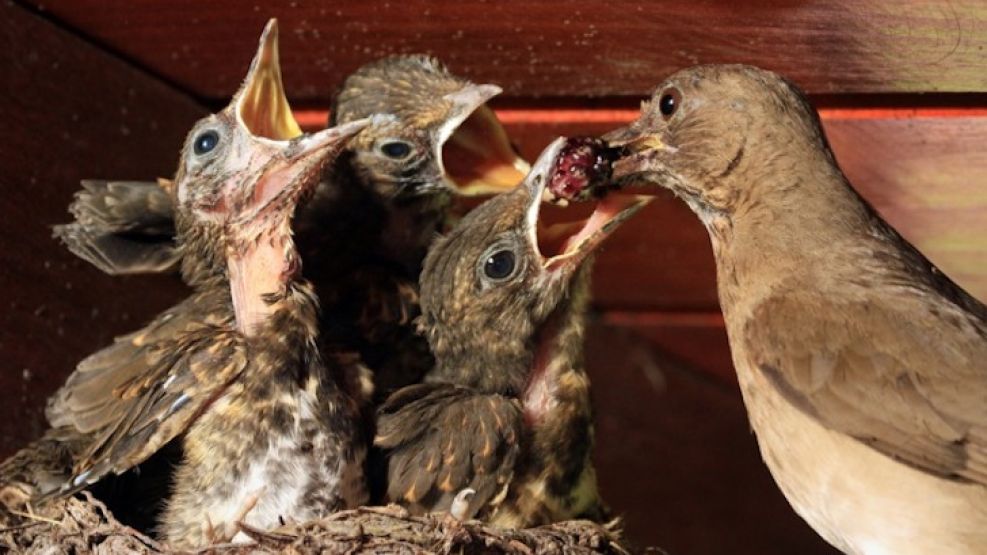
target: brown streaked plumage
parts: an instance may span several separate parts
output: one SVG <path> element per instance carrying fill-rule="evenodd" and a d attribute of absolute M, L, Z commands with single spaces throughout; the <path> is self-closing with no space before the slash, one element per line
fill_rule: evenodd
<path fill-rule="evenodd" d="M 363 467 L 365 452 L 353 402 L 341 392 L 318 350 L 317 302 L 310 286 L 300 278 L 300 261 L 291 237 L 291 220 L 299 199 L 310 195 L 324 167 L 368 121 L 359 121 L 301 137 L 281 88 L 274 20 L 267 27 L 245 84 L 226 109 L 197 123 L 185 143 L 172 193 L 176 209 L 175 223 L 184 275 L 196 291 L 190 299 L 163 314 L 149 326 L 85 360 L 51 401 L 47 413 L 52 426 L 72 428 L 90 441 L 75 462 L 75 474 L 56 494 L 67 494 L 112 473 L 119 475 L 180 436 L 184 453 L 160 529 L 172 548 L 187 549 L 235 535 L 238 520 L 267 530 L 289 520 L 305 520 L 366 501 Z"/>
<path fill-rule="evenodd" d="M 523 183 L 511 192 L 493 198 L 471 212 L 449 234 L 431 247 L 422 276 L 422 315 L 418 322 L 434 353 L 437 363 L 424 382 L 395 392 L 379 409 L 376 443 L 388 457 L 388 498 L 415 511 L 448 511 L 455 496 L 468 487 L 476 491 L 464 513 L 507 526 L 530 526 L 578 516 L 601 519 L 602 511 L 590 458 L 592 431 L 588 381 L 582 362 L 582 332 L 588 302 L 589 255 L 607 235 L 640 206 L 636 201 L 607 197 L 580 232 L 570 237 L 559 255 L 543 254 L 536 233 L 542 195 L 557 162 L 562 143 L 558 140 L 544 152 Z"/>
<path fill-rule="evenodd" d="M 514 152 L 503 128 L 485 102 L 500 92 L 499 86 L 474 84 L 455 76 L 434 59 L 415 55 L 391 57 L 366 65 L 346 79 L 334 101 L 331 125 L 381 114 L 392 116 L 377 119 L 348 146 L 345 154 L 329 169 L 313 200 L 302 209 L 296 221 L 296 231 L 307 277 L 314 283 L 324 308 L 322 323 L 327 357 L 355 351 L 374 372 L 379 397 L 418 379 L 433 364 L 426 345 L 414 334 L 411 322 L 418 313 L 418 274 L 428 244 L 445 223 L 451 196 L 494 192 L 514 186 L 528 167 Z M 150 182 L 87 182 L 70 207 L 77 221 L 56 228 L 55 233 L 72 251 L 111 275 L 166 270 L 180 257 L 165 226 L 174 210 L 165 191 Z"/>
<path fill-rule="evenodd" d="M 615 165 L 615 177 L 653 182 L 669 188 L 689 204 L 709 230 L 716 259 L 719 294 L 744 401 L 765 462 L 794 509 L 831 544 L 849 554 L 987 553 L 987 336 L 987 308 L 946 277 L 884 221 L 851 187 L 833 158 L 816 115 L 797 88 L 773 73 L 745 66 L 704 66 L 678 72 L 660 86 L 638 121 L 608 137 L 633 152 Z"/>
<path fill-rule="evenodd" d="M 174 242 L 174 205 L 165 184 L 151 182 L 85 180 L 70 207 L 75 223 L 55 226 L 54 233 L 72 252 L 108 274 L 156 273 L 177 270 L 180 253 Z"/>

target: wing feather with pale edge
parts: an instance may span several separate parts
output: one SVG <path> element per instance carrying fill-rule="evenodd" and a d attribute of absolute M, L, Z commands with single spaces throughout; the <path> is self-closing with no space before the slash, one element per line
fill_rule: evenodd
<path fill-rule="evenodd" d="M 83 188 L 77 192 L 69 210 L 76 219 L 73 223 L 55 226 L 54 233 L 76 255 L 92 264 L 105 273 L 113 275 L 167 272 L 177 268 L 180 255 L 174 241 L 173 202 L 168 192 L 157 183 L 151 182 L 90 180 L 82 182 Z"/>
<path fill-rule="evenodd" d="M 172 439 L 184 432 L 194 419 L 247 365 L 247 357 L 242 340 L 229 321 L 204 316 L 185 304 L 203 303 L 198 309 L 207 309 L 209 304 L 194 296 L 184 304 L 164 313 L 141 331 L 119 338 L 114 344 L 84 360 L 50 401 L 47 412 L 51 426 L 69 426 L 93 438 L 77 462 L 73 477 L 59 494 L 68 494 L 111 473 L 121 473 L 146 459 Z"/>
<path fill-rule="evenodd" d="M 448 384 L 430 383 L 406 387 L 393 394 L 380 408 L 378 414 L 378 431 L 375 444 L 385 450 L 388 458 L 388 496 L 391 501 L 398 502 L 417 512 L 448 511 L 453 499 L 463 488 L 473 488 L 476 492 L 470 503 L 469 515 L 473 515 L 500 493 L 511 479 L 519 451 L 519 443 L 522 430 L 522 414 L 518 401 L 496 394 L 484 394 L 469 388 Z"/>

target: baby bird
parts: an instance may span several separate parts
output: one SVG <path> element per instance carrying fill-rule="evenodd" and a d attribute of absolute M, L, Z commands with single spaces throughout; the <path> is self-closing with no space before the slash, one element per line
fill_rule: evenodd
<path fill-rule="evenodd" d="M 196 290 L 190 299 L 160 316 L 148 327 L 117 342 L 133 354 L 121 365 L 113 347 L 86 360 L 53 398 L 47 414 L 53 427 L 71 427 L 90 439 L 72 477 L 58 493 L 68 494 L 112 473 L 120 474 L 149 457 L 173 438 L 181 437 L 183 453 L 161 528 L 171 548 L 188 549 L 236 536 L 238 521 L 266 530 L 291 520 L 305 520 L 366 501 L 363 471 L 365 452 L 353 402 L 341 392 L 318 350 L 318 305 L 311 286 L 300 277 L 300 259 L 292 239 L 291 222 L 298 201 L 312 193 L 324 168 L 368 122 L 362 120 L 301 137 L 282 90 L 276 42 L 276 21 L 269 22 L 246 82 L 226 109 L 197 123 L 187 138 L 172 191 L 184 274 Z"/>
<path fill-rule="evenodd" d="M 389 57 L 362 67 L 344 81 L 331 110 L 331 126 L 384 113 L 350 143 L 342 156 L 327 170 L 313 200 L 300 209 L 295 225 L 307 277 L 312 281 L 323 306 L 322 333 L 327 355 L 354 352 L 373 370 L 378 399 L 400 386 L 417 382 L 433 362 L 424 341 L 415 334 L 411 322 L 418 313 L 418 277 L 426 250 L 436 233 L 445 226 L 451 198 L 509 190 L 522 178 L 529 166 L 514 151 L 503 128 L 486 102 L 502 90 L 494 85 L 478 85 L 453 75 L 435 59 L 413 55 Z M 181 257 L 172 240 L 172 197 L 156 183 L 87 181 L 70 208 L 77 221 L 56 227 L 55 232 L 72 251 L 111 275 L 163 271 L 177 267 Z"/>
<path fill-rule="evenodd" d="M 835 161 L 815 113 L 797 88 L 771 72 L 745 66 L 703 66 L 680 71 L 661 84 L 637 121 L 607 138 L 631 151 L 614 165 L 614 175 L 622 180 L 651 182 L 668 188 L 687 202 L 709 231 L 716 260 L 719 295 L 742 394 L 765 463 L 793 508 L 825 539 L 843 552 L 857 554 L 976 554 L 987 550 L 987 308 L 946 277 L 894 230 L 852 189 Z"/>
<path fill-rule="evenodd" d="M 588 300 L 589 256 L 614 229 L 642 206 L 641 201 L 608 195 L 579 231 L 567 238 L 557 251 L 539 244 L 538 226 L 543 194 L 555 171 L 563 143 L 560 139 L 545 150 L 525 180 L 515 190 L 495 197 L 472 211 L 447 235 L 430 248 L 421 279 L 422 313 L 418 323 L 437 360 L 424 383 L 398 390 L 379 408 L 377 444 L 388 458 L 388 498 L 416 512 L 447 511 L 461 491 L 474 489 L 475 495 L 460 495 L 455 512 L 464 517 L 475 516 L 502 526 L 531 526 L 574 517 L 603 518 L 590 454 L 593 436 L 588 381 L 582 359 L 584 321 Z"/>

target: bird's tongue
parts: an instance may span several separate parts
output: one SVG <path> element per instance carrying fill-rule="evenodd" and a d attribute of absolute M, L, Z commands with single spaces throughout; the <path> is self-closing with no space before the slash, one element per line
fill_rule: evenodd
<path fill-rule="evenodd" d="M 596 248 L 614 228 L 612 224 L 624 220 L 624 214 L 636 206 L 642 204 L 641 200 L 635 196 L 619 194 L 610 194 L 596 202 L 595 207 L 589 215 L 575 221 L 548 223 L 542 224 L 541 217 L 539 222 L 538 239 L 539 250 L 549 266 L 578 254 L 580 258 Z M 575 205 L 565 209 L 566 213 L 577 211 L 585 214 L 588 203 Z M 547 210 L 543 207 L 543 214 L 549 219 L 554 219 L 559 210 Z"/>

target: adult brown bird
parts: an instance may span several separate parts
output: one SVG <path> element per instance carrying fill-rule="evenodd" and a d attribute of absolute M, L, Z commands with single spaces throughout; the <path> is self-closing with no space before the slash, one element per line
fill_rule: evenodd
<path fill-rule="evenodd" d="M 84 361 L 48 405 L 48 419 L 55 428 L 71 428 L 90 441 L 75 462 L 75 474 L 57 494 L 65 495 L 109 475 L 122 473 L 145 460 L 172 439 L 180 436 L 184 453 L 162 523 L 163 535 L 172 548 L 188 549 L 236 534 L 238 520 L 267 530 L 290 520 L 304 520 L 366 502 L 366 486 L 363 479 L 365 448 L 353 401 L 344 395 L 318 351 L 318 305 L 311 286 L 300 277 L 300 260 L 292 239 L 291 222 L 298 200 L 311 194 L 325 166 L 368 121 L 357 121 L 301 137 L 282 90 L 276 42 L 277 26 L 270 21 L 245 84 L 225 110 L 198 122 L 187 138 L 172 191 L 184 274 L 196 289 L 191 297 L 144 328 Z M 130 353 L 130 359 L 117 357 L 117 346 Z"/>
<path fill-rule="evenodd" d="M 708 229 L 716 259 L 719 294 L 743 398 L 765 462 L 792 506 L 822 537 L 844 552 L 866 554 L 987 553 L 987 308 L 956 285 L 888 225 L 851 187 L 833 158 L 815 113 L 797 88 L 773 73 L 746 66 L 705 66 L 680 71 L 661 84 L 637 121 L 607 137 L 633 152 L 615 164 L 614 176 L 663 185 L 686 201 Z"/>
<path fill-rule="evenodd" d="M 436 364 L 423 383 L 396 391 L 379 409 L 376 443 L 388 457 L 388 498 L 416 512 L 449 511 L 453 500 L 464 491 L 458 517 L 476 516 L 502 526 L 531 526 L 578 516 L 599 519 L 603 516 L 591 459 L 592 431 L 588 381 L 582 359 L 584 320 L 589 298 L 590 255 L 613 230 L 643 205 L 634 198 L 607 196 L 577 233 L 555 238 L 557 251 L 539 243 L 538 225 L 542 196 L 557 167 L 562 140 L 547 148 L 524 181 L 514 191 L 497 196 L 470 212 L 448 235 L 431 246 L 422 276 L 422 315 L 418 322 L 435 355 Z"/>
<path fill-rule="evenodd" d="M 502 90 L 494 85 L 478 85 L 453 75 L 436 59 L 413 55 L 389 57 L 362 67 L 345 80 L 333 104 L 330 126 L 386 113 L 360 134 L 326 173 L 314 199 L 298 214 L 296 230 L 307 277 L 314 283 L 323 306 L 322 325 L 328 353 L 356 352 L 373 371 L 379 397 L 417 380 L 433 363 L 426 346 L 414 332 L 411 322 L 418 313 L 417 288 L 422 259 L 431 240 L 445 224 L 453 195 L 474 195 L 509 190 L 524 176 L 528 166 L 514 151 L 503 128 L 486 102 Z M 77 221 L 56 228 L 55 232 L 73 252 L 110 274 L 164 271 L 174 267 L 182 257 L 173 244 L 172 197 L 155 183 L 86 181 L 70 208 Z"/>

